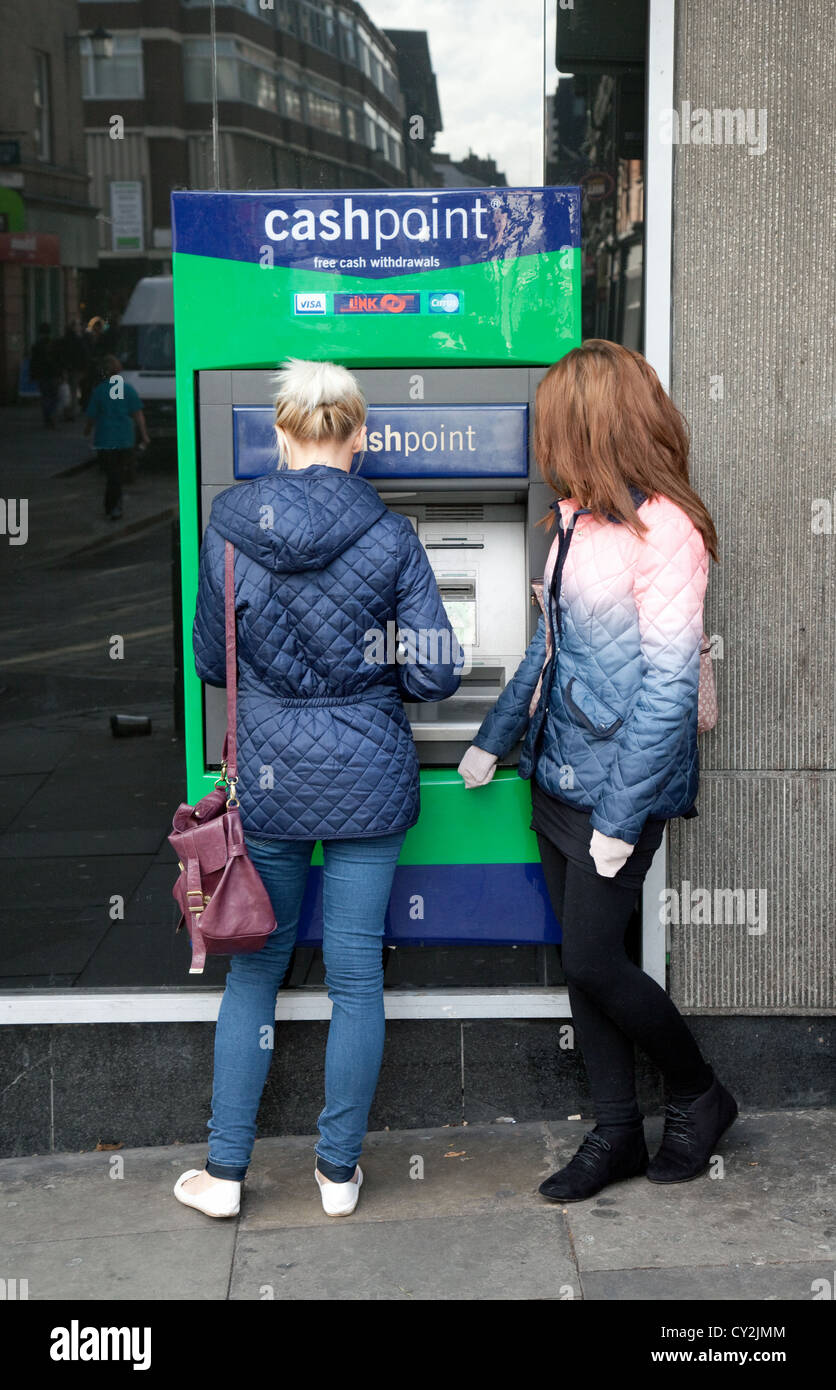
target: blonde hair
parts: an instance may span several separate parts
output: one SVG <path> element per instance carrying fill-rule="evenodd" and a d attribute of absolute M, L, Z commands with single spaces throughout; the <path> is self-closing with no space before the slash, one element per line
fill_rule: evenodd
<path fill-rule="evenodd" d="M 344 443 L 365 423 L 367 411 L 367 404 L 356 378 L 344 367 L 329 361 L 319 362 L 289 357 L 282 364 L 272 379 L 277 392 L 275 399 L 275 425 L 296 440 L 318 443 L 327 440 Z M 280 467 L 287 463 L 281 439 L 279 443 Z"/>

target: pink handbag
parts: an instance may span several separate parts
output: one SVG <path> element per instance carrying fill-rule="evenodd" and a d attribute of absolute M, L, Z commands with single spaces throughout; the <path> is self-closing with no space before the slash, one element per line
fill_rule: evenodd
<path fill-rule="evenodd" d="M 232 955 L 260 950 L 276 927 L 274 911 L 264 885 L 246 851 L 237 795 L 237 672 L 234 591 L 234 548 L 228 540 L 225 544 L 225 603 L 227 730 L 223 747 L 221 772 L 214 789 L 193 807 L 182 802 L 174 815 L 172 833 L 167 837 L 178 857 L 181 872 L 171 891 L 182 912 L 177 931 L 187 924 L 192 946 L 190 973 L 202 974 L 207 954 Z"/>
<path fill-rule="evenodd" d="M 707 732 L 718 723 L 718 707 L 711 652 L 711 644 L 707 634 L 703 631 L 700 652 L 700 662 L 697 734 Z"/>

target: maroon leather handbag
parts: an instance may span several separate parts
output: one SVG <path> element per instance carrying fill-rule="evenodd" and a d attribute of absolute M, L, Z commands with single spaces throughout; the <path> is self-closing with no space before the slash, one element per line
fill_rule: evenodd
<path fill-rule="evenodd" d="M 214 789 L 194 806 L 182 803 L 174 815 L 172 833 L 167 837 L 179 859 L 180 874 L 171 892 L 182 911 L 177 931 L 187 924 L 192 946 L 190 973 L 202 974 L 207 954 L 231 955 L 259 950 L 276 928 L 275 915 L 265 887 L 246 851 L 237 795 L 237 668 L 234 593 L 234 548 L 228 540 L 225 544 L 225 606 L 227 729 L 222 752 L 222 768 Z"/>

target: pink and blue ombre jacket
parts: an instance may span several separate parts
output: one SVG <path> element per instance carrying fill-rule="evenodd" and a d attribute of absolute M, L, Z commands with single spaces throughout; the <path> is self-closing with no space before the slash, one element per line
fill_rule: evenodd
<path fill-rule="evenodd" d="M 559 526 L 545 575 L 546 612 L 518 669 L 473 739 L 477 746 L 503 758 L 524 735 L 518 771 L 521 778 L 534 778 L 547 793 L 591 814 L 591 828 L 635 845 L 646 819 L 692 815 L 699 782 L 697 731 L 699 668 L 708 557 L 703 538 L 686 513 L 671 500 L 630 490 L 647 532 L 640 538 L 613 517 L 602 521 L 567 498 L 553 504 Z M 551 654 L 547 662 L 547 621 L 550 627 Z"/>

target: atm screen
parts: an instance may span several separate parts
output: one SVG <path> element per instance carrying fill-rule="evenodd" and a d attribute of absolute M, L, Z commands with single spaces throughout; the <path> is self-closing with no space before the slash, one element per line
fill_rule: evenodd
<path fill-rule="evenodd" d="M 459 643 L 466 648 L 471 648 L 476 645 L 476 609 L 475 600 L 444 601 L 444 606 Z"/>

